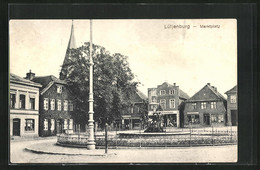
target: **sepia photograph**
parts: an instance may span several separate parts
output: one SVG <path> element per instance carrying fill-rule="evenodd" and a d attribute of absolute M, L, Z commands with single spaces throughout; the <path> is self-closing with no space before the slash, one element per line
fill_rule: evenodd
<path fill-rule="evenodd" d="M 13 19 L 9 20 L 9 138 L 10 164 L 35 164 L 44 163 L 49 164 L 60 163 L 64 164 L 117 163 L 236 163 L 238 159 L 238 119 L 237 46 L 237 19 L 228 19 Z"/>

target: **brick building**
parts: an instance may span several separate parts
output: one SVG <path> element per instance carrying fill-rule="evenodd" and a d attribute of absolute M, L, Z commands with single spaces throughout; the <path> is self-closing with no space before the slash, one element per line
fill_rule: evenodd
<path fill-rule="evenodd" d="M 25 79 L 18 76 L 14 74 L 10 73 L 10 96 L 9 101 L 10 115 L 10 136 L 38 136 L 38 130 L 39 110 L 39 90 L 42 86 L 39 84 Z"/>
<path fill-rule="evenodd" d="M 212 86 L 209 83 L 206 85 L 189 99 L 185 101 L 184 116 L 184 124 L 189 126 L 190 122 L 193 126 L 208 126 L 212 125 L 217 126 L 221 126 L 226 124 L 226 99 L 218 92 L 216 87 Z"/>
<path fill-rule="evenodd" d="M 36 82 L 42 85 L 40 89 L 39 112 L 40 113 L 39 118 L 39 136 L 49 136 L 58 134 L 66 132 L 73 132 L 73 116 L 74 98 L 69 90 L 65 81 L 59 79 L 52 75 L 40 77 L 35 77 L 35 74 L 30 72 L 31 73 L 27 73 L 26 79 Z"/>
<path fill-rule="evenodd" d="M 137 90 L 132 97 L 131 102 L 131 104 L 127 109 L 123 110 L 121 117 L 122 117 L 121 121 L 121 125 L 123 129 L 140 129 L 142 125 L 142 116 L 143 112 L 147 112 L 147 96 L 142 93 L 141 91 Z"/>
<path fill-rule="evenodd" d="M 164 120 L 164 124 L 167 126 L 172 126 L 181 127 L 182 125 L 183 115 L 182 110 L 183 112 L 184 101 L 188 99 L 189 97 L 186 93 L 181 90 L 175 83 L 173 85 L 166 82 L 162 84 L 157 86 L 157 88 L 148 88 L 148 103 L 149 101 L 148 110 L 148 115 L 152 115 L 158 110 L 160 105 L 161 112 L 160 110 L 160 112 L 163 116 Z"/>
<path fill-rule="evenodd" d="M 233 125 L 231 126 L 237 126 L 238 121 L 237 118 L 238 120 L 237 109 L 237 85 L 232 88 L 233 89 L 228 90 L 225 94 L 227 95 L 227 125 L 229 126 Z"/>

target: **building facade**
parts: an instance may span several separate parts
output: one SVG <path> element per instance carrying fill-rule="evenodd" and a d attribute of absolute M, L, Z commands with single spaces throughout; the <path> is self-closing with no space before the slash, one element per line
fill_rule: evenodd
<path fill-rule="evenodd" d="M 26 78 L 38 83 L 42 85 L 42 88 L 40 89 L 39 110 L 40 115 L 39 116 L 39 136 L 49 136 L 64 133 L 73 133 L 73 117 L 74 105 L 75 105 L 73 96 L 69 90 L 65 81 L 59 79 L 54 76 L 50 75 L 51 76 L 35 77 L 35 73 L 30 73 L 32 74 L 27 74 Z"/>
<path fill-rule="evenodd" d="M 121 117 L 121 125 L 123 129 L 138 129 L 142 128 L 142 114 L 145 114 L 145 111 L 147 114 L 147 96 L 144 95 L 141 91 L 137 90 L 132 97 L 130 106 L 123 110 Z"/>
<path fill-rule="evenodd" d="M 10 112 L 10 136 L 20 136 L 31 137 L 38 136 L 38 132 L 39 108 L 39 88 L 41 88 L 41 85 L 37 83 L 27 80 L 11 73 L 10 74 L 10 96 L 9 100 Z"/>
<path fill-rule="evenodd" d="M 166 126 L 181 127 L 182 125 L 183 114 L 182 111 L 182 107 L 184 103 L 189 97 L 186 93 L 181 90 L 175 83 L 173 85 L 166 82 L 162 84 L 157 86 L 157 88 L 148 88 L 148 103 L 149 101 L 148 110 L 148 115 L 151 116 L 156 112 L 161 112 L 159 113 L 163 115 L 164 121 L 164 125 Z"/>
<path fill-rule="evenodd" d="M 185 101 L 184 116 L 184 123 L 187 127 L 187 125 L 198 126 L 224 126 L 226 123 L 226 99 L 218 92 L 216 87 L 212 86 L 209 83 L 206 85 L 189 99 Z"/>
<path fill-rule="evenodd" d="M 235 86 L 224 94 L 228 95 L 227 96 L 227 125 L 230 126 L 237 126 L 238 122 L 237 104 L 238 101 L 237 100 L 237 85 Z"/>

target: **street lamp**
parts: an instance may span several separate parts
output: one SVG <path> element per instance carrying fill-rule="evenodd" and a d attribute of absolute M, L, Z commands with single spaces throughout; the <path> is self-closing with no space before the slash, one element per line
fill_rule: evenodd
<path fill-rule="evenodd" d="M 96 149 L 95 148 L 94 133 L 94 126 L 93 113 L 94 115 L 93 106 L 94 99 L 93 96 L 93 64 L 94 66 L 92 55 L 92 21 L 90 18 L 90 59 L 89 78 L 89 111 L 88 113 L 89 115 L 88 125 L 89 129 L 89 136 L 87 144 L 87 149 L 92 150 Z"/>

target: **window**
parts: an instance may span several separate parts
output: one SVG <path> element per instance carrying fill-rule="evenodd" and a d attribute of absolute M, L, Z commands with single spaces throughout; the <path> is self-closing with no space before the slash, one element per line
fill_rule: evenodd
<path fill-rule="evenodd" d="M 16 94 L 10 94 L 10 106 L 11 108 L 15 108 L 16 100 Z"/>
<path fill-rule="evenodd" d="M 34 131 L 34 119 L 25 119 L 25 131 Z"/>
<path fill-rule="evenodd" d="M 47 131 L 48 129 L 48 120 L 46 119 L 44 119 L 44 130 Z"/>
<path fill-rule="evenodd" d="M 25 109 L 25 95 L 20 95 L 20 109 Z"/>
<path fill-rule="evenodd" d="M 161 90 L 160 93 L 160 95 L 165 95 L 166 93 L 166 91 L 165 90 Z"/>
<path fill-rule="evenodd" d="M 51 99 L 51 110 L 55 110 L 55 99 Z"/>
<path fill-rule="evenodd" d="M 206 102 L 201 102 L 201 109 L 206 109 Z"/>
<path fill-rule="evenodd" d="M 57 86 L 57 93 L 62 93 L 62 86 Z"/>
<path fill-rule="evenodd" d="M 55 120 L 53 119 L 51 119 L 51 125 L 50 130 L 52 130 L 52 132 L 55 128 Z"/>
<path fill-rule="evenodd" d="M 214 123 L 218 122 L 218 118 L 217 115 L 211 115 L 211 122 Z"/>
<path fill-rule="evenodd" d="M 64 100 L 64 105 L 63 103 L 64 107 L 64 111 L 68 111 L 68 101 L 66 100 Z"/>
<path fill-rule="evenodd" d="M 166 101 L 167 100 L 163 99 L 161 101 L 160 99 L 160 104 L 162 109 L 166 109 Z"/>
<path fill-rule="evenodd" d="M 192 108 L 195 109 L 196 109 L 196 103 L 192 103 Z"/>
<path fill-rule="evenodd" d="M 72 111 L 73 111 L 73 105 L 71 101 L 69 103 L 69 110 Z"/>
<path fill-rule="evenodd" d="M 65 131 L 68 127 L 68 123 L 67 125 L 68 120 L 66 119 L 64 119 L 64 129 Z"/>
<path fill-rule="evenodd" d="M 35 110 L 35 98 L 30 98 L 30 108 L 31 110 Z"/>
<path fill-rule="evenodd" d="M 49 101 L 48 98 L 44 98 L 44 110 L 48 110 L 49 105 Z"/>
<path fill-rule="evenodd" d="M 211 109 L 216 109 L 216 102 L 211 102 Z"/>
<path fill-rule="evenodd" d="M 188 115 L 188 122 L 194 124 L 199 124 L 200 122 L 199 115 Z"/>
<path fill-rule="evenodd" d="M 175 108 L 175 100 L 174 99 L 170 99 L 170 108 Z"/>
<path fill-rule="evenodd" d="M 73 129 L 73 119 L 69 119 L 69 129 Z"/>
<path fill-rule="evenodd" d="M 236 96 L 235 95 L 231 95 L 230 98 L 230 102 L 232 103 L 236 103 Z"/>
<path fill-rule="evenodd" d="M 134 108 L 132 106 L 131 108 L 131 114 L 133 114 L 133 112 Z"/>
<path fill-rule="evenodd" d="M 169 94 L 172 95 L 176 94 L 175 93 L 175 91 L 176 90 L 173 89 L 169 90 Z"/>
<path fill-rule="evenodd" d="M 155 104 L 156 100 L 156 96 L 152 96 L 152 102 L 154 102 Z"/>
<path fill-rule="evenodd" d="M 61 100 L 57 100 L 57 108 L 58 106 L 57 110 L 61 111 Z"/>
<path fill-rule="evenodd" d="M 224 115 L 218 115 L 218 121 L 219 123 L 223 123 L 224 121 Z"/>

